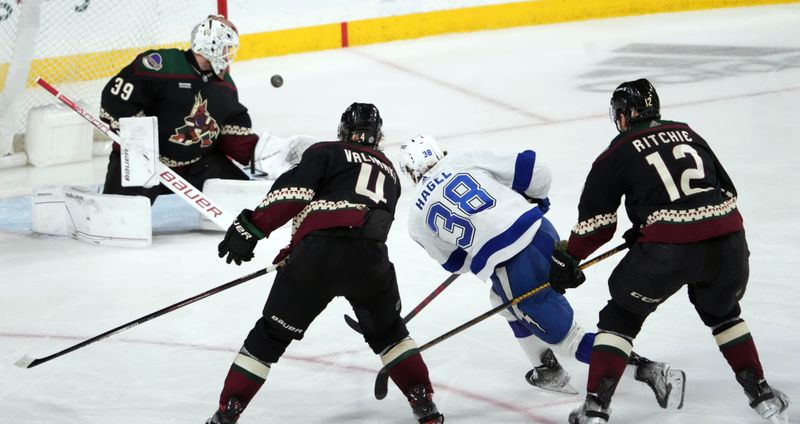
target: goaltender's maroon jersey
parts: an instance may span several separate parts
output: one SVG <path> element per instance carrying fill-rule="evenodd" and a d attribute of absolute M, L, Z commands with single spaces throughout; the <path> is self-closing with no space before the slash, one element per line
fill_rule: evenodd
<path fill-rule="evenodd" d="M 244 165 L 248 165 L 259 137 L 253 132 L 248 110 L 239 101 L 237 89 L 229 73 L 221 79 L 211 71 L 201 71 L 192 52 L 175 49 L 161 49 L 144 51 L 109 81 L 102 91 L 100 117 L 115 131 L 119 129 L 119 119 L 134 116 L 156 116 L 158 120 L 158 130 L 160 158 L 165 165 L 174 168 L 195 163 L 205 156 L 218 151 Z M 118 151 L 119 146 L 114 143 L 114 149 Z"/>
<path fill-rule="evenodd" d="M 393 217 L 401 189 L 397 174 L 392 163 L 381 152 L 359 144 L 343 142 L 319 142 L 305 150 L 299 164 L 278 177 L 265 198 L 252 214 L 251 221 L 267 235 L 293 218 L 292 235 L 289 249 L 284 249 L 284 256 L 303 237 L 312 231 L 331 228 L 357 228 L 363 225 L 370 210 L 381 209 Z"/>
<path fill-rule="evenodd" d="M 689 243 L 712 238 L 742 230 L 743 223 L 736 204 L 737 192 L 730 178 L 705 140 L 685 123 L 660 120 L 637 122 L 630 130 L 620 133 L 594 162 L 586 180 L 580 201 L 578 223 L 571 232 L 568 250 L 574 257 L 584 259 L 612 237 L 617 225 L 617 210 L 624 195 L 627 216 L 635 227 L 639 227 L 643 235 L 637 242 Z"/>

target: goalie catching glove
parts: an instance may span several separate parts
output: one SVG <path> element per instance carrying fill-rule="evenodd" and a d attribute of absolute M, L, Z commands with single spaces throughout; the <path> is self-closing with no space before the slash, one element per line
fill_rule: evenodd
<path fill-rule="evenodd" d="M 257 171 L 265 175 L 268 179 L 273 180 L 286 171 L 299 163 L 305 150 L 312 145 L 320 141 L 317 137 L 302 135 L 293 135 L 288 138 L 284 138 L 268 133 L 261 136 L 253 151 L 252 166 L 253 170 Z"/>
<path fill-rule="evenodd" d="M 579 260 L 574 259 L 567 251 L 567 241 L 557 241 L 551 257 L 551 265 L 549 274 L 550 284 L 553 289 L 562 294 L 565 294 L 567 288 L 575 288 L 581 285 L 585 280 L 585 274 L 578 268 L 579 264 Z"/>
<path fill-rule="evenodd" d="M 253 251 L 258 241 L 265 237 L 264 233 L 257 228 L 250 220 L 252 214 L 252 210 L 244 209 L 237 217 L 228 229 L 223 240 L 218 244 L 218 254 L 221 259 L 227 255 L 226 263 L 230 264 L 232 261 L 239 265 L 243 262 L 250 261 L 254 256 Z"/>

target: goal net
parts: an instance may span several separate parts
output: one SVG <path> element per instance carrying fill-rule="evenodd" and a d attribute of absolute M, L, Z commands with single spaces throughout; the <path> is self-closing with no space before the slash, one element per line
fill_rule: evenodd
<path fill-rule="evenodd" d="M 188 48 L 191 29 L 207 15 L 226 12 L 225 0 L 140 0 L 130 1 L 108 0 L 0 0 L 0 157 L 19 151 L 26 126 L 28 112 L 31 108 L 56 102 L 53 98 L 34 83 L 39 75 L 71 97 L 86 104 L 91 112 L 98 114 L 101 90 L 107 80 L 132 60 L 139 53 L 149 48 L 177 47 Z"/>

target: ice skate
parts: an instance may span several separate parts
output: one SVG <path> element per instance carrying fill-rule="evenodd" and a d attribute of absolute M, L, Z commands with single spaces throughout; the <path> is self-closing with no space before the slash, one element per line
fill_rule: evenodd
<path fill-rule="evenodd" d="M 236 424 L 240 415 L 245 407 L 237 398 L 233 397 L 228 400 L 225 408 L 220 407 L 206 422 L 206 424 Z"/>
<path fill-rule="evenodd" d="M 563 393 L 572 394 L 576 394 L 580 393 L 569 383 L 571 377 L 567 371 L 559 364 L 552 350 L 548 348 L 541 356 L 542 365 L 536 367 L 530 370 L 525 376 L 528 383 L 536 387 Z"/>
<path fill-rule="evenodd" d="M 610 407 L 603 407 L 597 395 L 591 393 L 587 395 L 586 399 L 580 408 L 573 410 L 570 414 L 568 420 L 569 424 L 604 424 L 609 421 Z"/>
<path fill-rule="evenodd" d="M 572 411 L 569 416 L 569 424 L 604 424 L 608 422 L 611 410 L 610 405 L 611 399 L 616 388 L 617 381 L 611 378 L 603 377 L 600 381 L 596 393 L 588 393 L 584 402 L 579 408 Z"/>
<path fill-rule="evenodd" d="M 636 365 L 635 380 L 646 383 L 653 391 L 660 407 L 666 409 L 681 409 L 684 403 L 685 387 L 685 372 L 681 370 L 672 369 L 668 363 L 652 361 L 636 354 L 632 353 L 628 363 Z"/>
<path fill-rule="evenodd" d="M 790 402 L 787 396 L 782 392 L 773 388 L 763 379 L 757 382 L 754 369 L 745 369 L 736 374 L 736 379 L 742 385 L 752 408 L 763 418 L 774 424 L 788 424 L 789 420 L 787 408 Z"/>
<path fill-rule="evenodd" d="M 423 385 L 419 385 L 410 389 L 407 395 L 410 404 L 415 417 L 417 418 L 420 424 L 435 424 L 444 423 L 444 416 L 440 413 L 439 413 L 435 404 L 432 399 L 432 393 Z"/>

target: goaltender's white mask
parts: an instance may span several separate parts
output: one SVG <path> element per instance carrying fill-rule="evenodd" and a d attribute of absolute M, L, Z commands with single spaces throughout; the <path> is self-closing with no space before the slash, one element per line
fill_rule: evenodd
<path fill-rule="evenodd" d="M 438 163 L 447 154 L 439 146 L 435 139 L 429 135 L 417 135 L 402 144 L 399 163 L 401 169 L 415 184 L 418 183 L 424 174 Z"/>
<path fill-rule="evenodd" d="M 235 28 L 230 25 L 220 16 L 211 15 L 193 28 L 191 35 L 191 50 L 209 61 L 215 74 L 222 77 L 234 59 L 239 46 L 239 37 Z"/>

